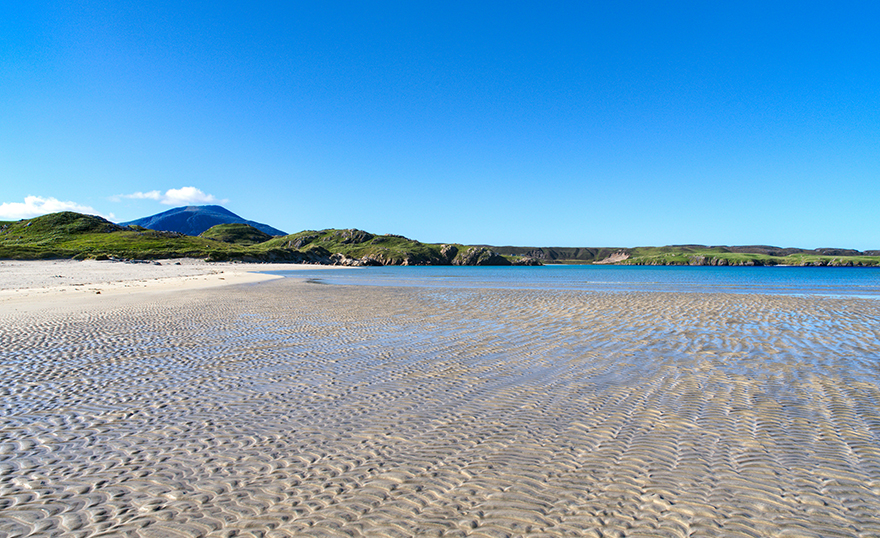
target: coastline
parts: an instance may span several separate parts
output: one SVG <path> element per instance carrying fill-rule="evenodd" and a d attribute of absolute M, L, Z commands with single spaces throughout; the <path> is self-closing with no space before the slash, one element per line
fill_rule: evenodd
<path fill-rule="evenodd" d="M 283 278 L 278 275 L 267 274 L 266 271 L 287 271 L 323 269 L 328 267 L 304 264 L 209 262 L 194 259 L 173 259 L 140 262 L 53 260 L 26 261 L 0 260 L 0 307 L 9 312 L 20 312 L 49 309 L 64 310 L 108 303 L 112 300 L 125 302 L 145 299 L 154 295 L 240 284 L 252 284 Z"/>

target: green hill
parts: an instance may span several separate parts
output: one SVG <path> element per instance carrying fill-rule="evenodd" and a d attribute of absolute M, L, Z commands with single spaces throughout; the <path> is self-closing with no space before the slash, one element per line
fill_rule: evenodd
<path fill-rule="evenodd" d="M 506 265 L 529 262 L 518 257 L 503 257 L 486 248 L 455 245 L 426 244 L 397 235 L 376 235 L 356 229 L 309 231 L 274 238 L 246 224 L 224 224 L 212 227 L 197 238 L 179 233 L 151 230 L 138 226 L 121 226 L 98 217 L 69 212 L 62 212 L 14 222 L 0 223 L 0 259 L 96 258 L 158 259 L 163 258 L 199 257 L 214 261 L 238 260 L 254 262 L 287 262 L 350 265 Z"/>
<path fill-rule="evenodd" d="M 273 238 L 272 236 L 248 224 L 240 223 L 229 223 L 216 225 L 198 235 L 198 237 L 215 240 L 238 245 L 244 245 L 248 246 L 263 243 Z"/>
<path fill-rule="evenodd" d="M 351 229 L 341 230 L 330 229 L 319 231 L 310 230 L 271 239 L 264 246 L 293 249 L 309 253 L 326 254 L 330 255 L 337 254 L 347 259 L 360 259 L 367 265 L 422 265 L 449 264 L 452 260 L 446 255 L 451 251 L 447 249 L 444 255 L 442 245 L 428 245 L 399 236 L 389 235 L 375 235 L 361 230 Z"/>
<path fill-rule="evenodd" d="M 333 263 L 359 265 L 518 265 L 535 264 L 531 260 L 518 256 L 502 256 L 485 247 L 469 247 L 458 244 L 428 244 L 393 234 L 375 235 L 358 229 L 329 229 L 318 231 L 310 230 L 271 239 L 260 246 L 271 248 L 291 249 L 318 256 L 329 254 Z"/>
<path fill-rule="evenodd" d="M 105 258 L 111 256 L 123 258 L 146 259 L 189 257 L 202 257 L 234 250 L 234 246 L 201 238 L 185 236 L 175 232 L 163 232 L 137 227 L 124 227 L 110 222 L 103 218 L 70 212 L 62 212 L 0 225 L 0 258 L 10 259 L 87 258 Z"/>

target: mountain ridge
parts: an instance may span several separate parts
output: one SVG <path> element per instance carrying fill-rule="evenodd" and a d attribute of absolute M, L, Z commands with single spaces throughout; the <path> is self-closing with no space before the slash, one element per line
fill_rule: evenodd
<path fill-rule="evenodd" d="M 191 236 L 198 236 L 214 226 L 221 224 L 247 224 L 271 236 L 282 236 L 288 234 L 269 225 L 245 219 L 223 207 L 218 205 L 205 205 L 203 206 L 183 206 L 175 208 L 153 215 L 121 223 L 120 226 L 138 226 L 154 230 L 176 232 Z"/>

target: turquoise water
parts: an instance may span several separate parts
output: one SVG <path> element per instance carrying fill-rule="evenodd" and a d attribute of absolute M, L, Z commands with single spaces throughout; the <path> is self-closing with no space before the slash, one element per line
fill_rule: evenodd
<path fill-rule="evenodd" d="M 396 267 L 369 267 L 345 269 L 317 269 L 306 274 L 301 271 L 283 271 L 275 273 L 298 278 L 306 277 L 315 282 L 340 285 L 401 286 L 466 288 L 535 289 L 616 292 L 693 292 L 754 293 L 782 295 L 841 296 L 880 299 L 880 268 L 763 267 L 589 266 L 495 267 L 454 267 L 448 266 Z"/>

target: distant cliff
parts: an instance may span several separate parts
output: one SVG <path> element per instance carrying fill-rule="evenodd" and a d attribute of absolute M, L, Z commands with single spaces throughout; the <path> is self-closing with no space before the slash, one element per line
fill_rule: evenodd
<path fill-rule="evenodd" d="M 785 248 L 763 245 L 745 246 L 672 245 L 660 247 L 608 248 L 532 247 L 491 247 L 502 255 L 523 255 L 532 257 L 546 263 L 589 264 L 724 266 L 768 266 L 783 265 L 806 266 L 871 266 L 880 265 L 880 250 L 863 251 L 838 248 L 805 249 L 795 248 Z"/>

